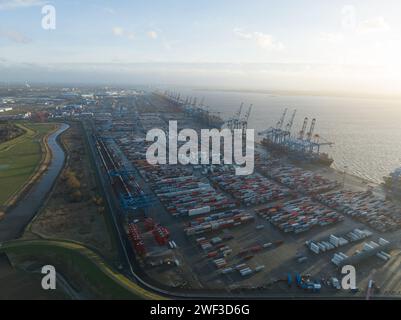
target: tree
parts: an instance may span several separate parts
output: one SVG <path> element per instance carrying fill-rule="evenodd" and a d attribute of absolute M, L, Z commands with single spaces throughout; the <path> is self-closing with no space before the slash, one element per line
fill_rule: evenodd
<path fill-rule="evenodd" d="M 71 200 L 74 202 L 80 202 L 82 199 L 82 194 L 80 190 L 77 190 L 71 193 Z"/>

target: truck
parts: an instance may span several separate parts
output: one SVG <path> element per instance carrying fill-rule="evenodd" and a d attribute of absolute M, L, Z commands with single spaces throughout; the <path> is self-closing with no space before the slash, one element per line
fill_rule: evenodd
<path fill-rule="evenodd" d="M 340 283 L 338 279 L 334 277 L 332 277 L 331 281 L 333 288 L 338 289 L 336 290 L 340 290 L 341 288 L 341 287 Z"/>
<path fill-rule="evenodd" d="M 308 257 L 304 256 L 300 257 L 297 259 L 298 264 L 299 263 L 302 263 L 308 260 Z"/>

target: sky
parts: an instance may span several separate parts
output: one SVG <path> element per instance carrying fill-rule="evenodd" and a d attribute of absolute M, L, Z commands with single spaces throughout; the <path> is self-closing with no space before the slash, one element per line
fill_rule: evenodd
<path fill-rule="evenodd" d="M 77 82 L 134 83 L 229 87 L 255 89 L 351 91 L 382 93 L 401 93 L 401 21 L 399 17 L 401 10 L 401 0 L 246 0 L 205 0 L 199 1 L 177 0 L 154 0 L 150 1 L 122 0 L 107 1 L 89 0 L 0 0 L 0 81 Z M 42 7 L 51 4 L 55 9 L 55 30 L 47 30 L 42 27 Z"/>

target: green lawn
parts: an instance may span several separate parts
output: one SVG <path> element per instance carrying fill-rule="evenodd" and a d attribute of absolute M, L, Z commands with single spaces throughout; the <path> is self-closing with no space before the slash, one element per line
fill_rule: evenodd
<path fill-rule="evenodd" d="M 4 252 L 8 254 L 16 255 L 21 262 L 28 261 L 36 261 L 41 263 L 54 265 L 56 269 L 60 271 L 75 287 L 85 287 L 97 295 L 97 297 L 104 299 L 131 299 L 162 300 L 164 298 L 156 294 L 146 291 L 120 273 L 111 268 L 104 260 L 95 253 L 82 245 L 76 242 L 60 240 L 17 240 L 4 243 L 0 246 L 0 253 Z"/>
<path fill-rule="evenodd" d="M 18 123 L 17 125 L 22 126 L 26 131 L 26 133 L 15 139 L 0 144 L 0 206 L 4 204 L 13 194 L 19 190 L 35 171 L 42 158 L 40 142 L 43 136 L 54 128 L 54 124 L 38 124 Z"/>

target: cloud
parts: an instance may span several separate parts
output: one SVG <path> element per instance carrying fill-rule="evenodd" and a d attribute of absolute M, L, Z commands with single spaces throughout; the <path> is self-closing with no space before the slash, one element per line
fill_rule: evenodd
<path fill-rule="evenodd" d="M 366 34 L 371 33 L 386 32 L 392 30 L 389 24 L 383 16 L 378 16 L 369 18 L 364 20 L 358 19 L 357 14 L 357 8 L 352 5 L 347 5 L 342 8 L 342 28 L 349 31 L 354 32 L 358 35 Z"/>
<path fill-rule="evenodd" d="M 152 39 L 157 39 L 158 37 L 158 33 L 155 31 L 151 31 L 147 32 L 148 37 Z"/>
<path fill-rule="evenodd" d="M 391 29 L 390 25 L 388 23 L 385 19 L 384 17 L 380 16 L 365 20 L 360 23 L 357 28 L 357 32 L 361 34 L 371 33 L 378 32 L 383 32 L 390 31 Z"/>
<path fill-rule="evenodd" d="M 272 35 L 260 32 L 253 32 L 251 33 L 245 32 L 241 29 L 237 28 L 235 29 L 234 30 L 234 34 L 238 37 L 242 39 L 254 41 L 257 45 L 258 46 L 263 49 L 274 50 L 282 50 L 286 47 L 280 42 L 276 41 L 274 37 Z"/>
<path fill-rule="evenodd" d="M 133 40 L 135 38 L 135 34 L 133 32 L 129 32 L 125 30 L 124 29 L 124 28 L 116 26 L 117 27 L 113 27 L 112 30 L 113 35 L 117 37 L 124 37 L 130 40 Z"/>
<path fill-rule="evenodd" d="M 47 1 L 37 0 L 0 0 L 0 10 L 14 9 L 31 7 L 44 5 Z"/>
<path fill-rule="evenodd" d="M 237 28 L 235 29 L 234 30 L 234 34 L 238 37 L 244 39 L 252 39 L 253 37 L 251 33 L 246 33 L 242 31 L 242 29 Z"/>
<path fill-rule="evenodd" d="M 0 38 L 5 38 L 11 41 L 16 43 L 25 44 L 31 42 L 31 39 L 29 38 L 23 34 L 17 31 L 11 30 L 0 30 Z"/>
<path fill-rule="evenodd" d="M 124 29 L 120 27 L 113 27 L 112 29 L 112 33 L 116 36 L 123 36 L 124 32 Z"/>
<path fill-rule="evenodd" d="M 325 32 L 321 32 L 320 35 L 320 39 L 321 39 L 328 42 L 333 43 L 339 43 L 343 41 L 344 39 L 344 35 L 341 33 L 335 33 Z"/>

